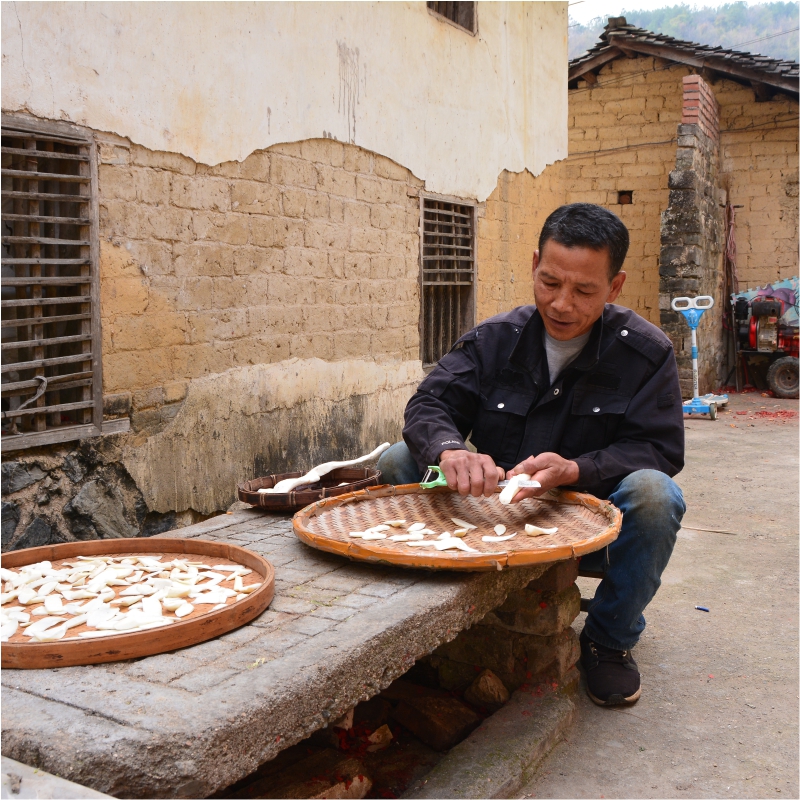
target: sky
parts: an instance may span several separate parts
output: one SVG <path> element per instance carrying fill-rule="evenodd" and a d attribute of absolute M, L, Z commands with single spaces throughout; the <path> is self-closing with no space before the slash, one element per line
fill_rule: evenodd
<path fill-rule="evenodd" d="M 637 10 L 651 10 L 681 3 L 681 0 L 584 0 L 582 2 L 569 1 L 569 13 L 570 21 L 585 24 L 597 17 L 624 16 L 624 9 Z M 687 2 L 686 4 L 696 8 L 718 7 L 732 0 L 703 0 L 699 2 Z M 748 5 L 754 5 L 764 0 L 745 0 Z"/>

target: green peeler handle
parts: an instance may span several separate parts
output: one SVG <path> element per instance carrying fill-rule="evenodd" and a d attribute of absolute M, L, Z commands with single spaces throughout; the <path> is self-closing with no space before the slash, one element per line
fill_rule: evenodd
<path fill-rule="evenodd" d="M 438 466 L 429 466 L 419 485 L 423 489 L 430 489 L 447 486 L 447 481 L 440 467 Z"/>

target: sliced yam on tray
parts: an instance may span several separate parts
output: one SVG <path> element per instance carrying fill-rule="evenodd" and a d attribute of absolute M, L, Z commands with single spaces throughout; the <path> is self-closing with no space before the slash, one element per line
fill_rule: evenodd
<path fill-rule="evenodd" d="M 3 601 L 0 610 L 2 617 L 2 666 L 6 668 L 35 668 L 86 664 L 127 659 L 173 650 L 208 640 L 247 623 L 267 608 L 274 594 L 274 571 L 271 564 L 257 554 L 235 545 L 198 540 L 153 538 L 76 542 L 17 551 L 2 555 Z M 42 586 L 47 590 L 40 603 L 21 604 L 20 598 L 35 594 Z M 86 573 L 87 587 L 75 592 L 71 580 Z"/>
<path fill-rule="evenodd" d="M 498 494 L 488 497 L 463 497 L 445 488 L 424 491 L 417 483 L 405 486 L 385 486 L 318 501 L 297 513 L 293 521 L 296 536 L 311 546 L 356 560 L 421 568 L 481 571 L 552 562 L 573 558 L 605 547 L 617 537 L 623 515 L 614 505 L 587 494 L 563 491 L 552 491 L 537 499 L 528 499 L 509 505 L 500 504 Z M 414 520 L 407 528 L 408 533 L 375 538 L 351 535 L 373 530 L 388 520 Z M 530 526 L 546 535 L 530 534 Z"/>

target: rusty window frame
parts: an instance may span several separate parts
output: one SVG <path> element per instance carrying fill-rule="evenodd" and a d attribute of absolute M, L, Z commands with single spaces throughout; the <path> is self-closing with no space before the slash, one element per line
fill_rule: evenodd
<path fill-rule="evenodd" d="M 96 143 L 91 133 L 75 125 L 2 115 L 2 349 L 2 444 L 4 452 L 98 435 L 103 432 L 101 333 L 99 302 L 99 253 Z"/>
<path fill-rule="evenodd" d="M 477 2 L 437 2 L 429 0 L 425 3 L 429 11 L 438 17 L 473 35 L 477 34 Z"/>
<path fill-rule="evenodd" d="M 458 339 L 475 325 L 476 247 L 476 207 L 474 203 L 459 199 L 426 194 L 420 194 L 420 357 L 425 369 L 434 366 L 452 347 Z"/>

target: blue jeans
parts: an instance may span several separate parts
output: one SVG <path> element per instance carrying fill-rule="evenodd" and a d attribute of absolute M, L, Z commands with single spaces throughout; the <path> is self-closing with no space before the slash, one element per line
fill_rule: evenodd
<path fill-rule="evenodd" d="M 677 532 L 686 509 L 681 490 L 666 474 L 653 470 L 640 470 L 629 475 L 620 482 L 608 498 L 624 515 L 619 537 L 608 547 L 582 557 L 581 569 L 604 572 L 604 577 L 598 586 L 588 612 L 585 629 L 591 640 L 610 648 L 620 650 L 630 649 L 635 645 L 645 627 L 643 612 L 660 586 L 662 574 L 667 565 L 676 541 Z M 396 485 L 421 481 L 422 476 L 405 443 L 399 442 L 384 452 L 377 465 L 382 473 L 382 481 Z"/>

